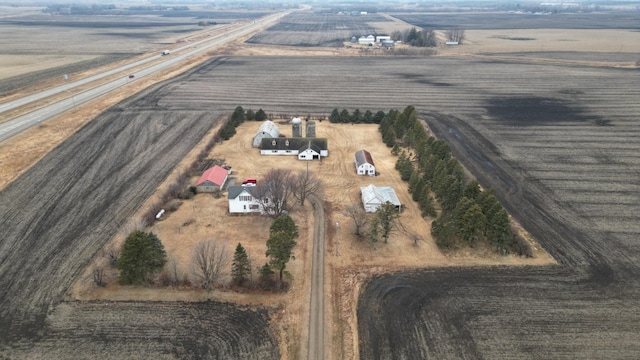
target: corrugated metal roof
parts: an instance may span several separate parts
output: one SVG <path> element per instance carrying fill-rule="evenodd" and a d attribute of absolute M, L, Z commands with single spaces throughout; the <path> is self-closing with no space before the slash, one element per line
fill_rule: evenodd
<path fill-rule="evenodd" d="M 218 186 L 222 186 L 224 183 L 228 174 L 227 170 L 217 165 L 213 167 L 206 170 L 200 178 L 196 184 L 197 187 L 203 183 L 208 181 Z"/>
<path fill-rule="evenodd" d="M 356 166 L 358 167 L 363 164 L 366 163 L 370 163 L 368 164 L 374 165 L 371 155 L 367 150 L 361 149 L 356 152 L 355 155 Z"/>
<path fill-rule="evenodd" d="M 387 186 L 381 187 L 377 187 L 371 184 L 366 187 L 361 187 L 362 198 L 366 204 L 373 203 L 379 203 L 381 204 L 388 201 L 397 206 L 400 206 L 401 204 L 393 188 Z"/>

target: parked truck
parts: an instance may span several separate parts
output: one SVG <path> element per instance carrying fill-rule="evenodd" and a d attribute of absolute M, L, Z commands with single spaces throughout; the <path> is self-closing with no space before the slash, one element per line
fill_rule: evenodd
<path fill-rule="evenodd" d="M 163 50 L 161 54 L 162 56 L 170 54 L 170 50 Z"/>

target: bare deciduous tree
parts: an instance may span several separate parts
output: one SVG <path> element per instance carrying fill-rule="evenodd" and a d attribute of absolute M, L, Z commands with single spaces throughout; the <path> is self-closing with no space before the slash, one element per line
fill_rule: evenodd
<path fill-rule="evenodd" d="M 314 175 L 314 174 L 307 171 L 303 171 L 294 176 L 292 181 L 293 187 L 293 193 L 295 197 L 300 203 L 300 205 L 304 205 L 304 202 L 309 195 L 319 194 L 322 189 L 322 184 L 319 178 Z"/>
<path fill-rule="evenodd" d="M 99 287 L 103 287 L 107 285 L 104 281 L 104 268 L 100 267 L 99 267 L 93 270 L 93 280 L 95 285 Z"/>
<path fill-rule="evenodd" d="M 216 241 L 210 239 L 200 241 L 193 250 L 192 259 L 193 274 L 198 284 L 205 289 L 210 290 L 212 285 L 216 282 L 227 272 L 231 257 L 229 252 L 225 246 L 217 243 Z"/>
<path fill-rule="evenodd" d="M 353 220 L 355 227 L 355 233 L 358 237 L 362 235 L 361 230 L 368 222 L 369 218 L 363 208 L 360 204 L 353 204 L 344 209 L 343 215 Z"/>
<path fill-rule="evenodd" d="M 457 42 L 461 45 L 463 41 L 465 36 L 465 31 L 461 29 L 451 29 L 453 30 L 448 30 L 445 32 L 445 36 L 446 36 L 448 41 Z"/>
<path fill-rule="evenodd" d="M 113 243 L 102 249 L 102 256 L 108 260 L 110 266 L 115 267 L 117 266 L 117 262 L 122 249 L 121 248 L 121 244 L 117 244 Z"/>
<path fill-rule="evenodd" d="M 276 217 L 284 213 L 287 207 L 287 203 L 293 192 L 293 176 L 290 170 L 284 169 L 271 169 L 257 184 L 254 191 L 254 196 L 260 204 L 263 210 L 270 215 Z"/>

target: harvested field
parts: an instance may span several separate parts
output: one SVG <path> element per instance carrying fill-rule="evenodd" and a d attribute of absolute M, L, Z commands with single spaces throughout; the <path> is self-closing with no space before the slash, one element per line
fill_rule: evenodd
<path fill-rule="evenodd" d="M 245 11 L 233 12 L 193 11 L 191 12 L 173 12 L 165 15 L 132 13 L 128 15 L 120 13 L 107 16 L 57 16 L 38 14 L 0 18 L 0 97 L 27 86 L 41 83 L 49 79 L 59 78 L 62 84 L 64 74 L 74 74 L 136 56 L 181 42 L 189 41 L 189 37 L 210 30 L 215 26 L 202 27 L 197 25 L 200 19 L 218 22 L 218 27 L 240 19 L 261 17 L 265 12 L 249 12 Z"/>
<path fill-rule="evenodd" d="M 1 303 L 0 356 L 33 357 L 50 352 L 63 355 L 67 344 L 73 347 L 87 344 L 104 323 L 96 319 L 105 316 L 108 328 L 121 330 L 120 337 L 111 335 L 98 349 L 114 357 L 169 357 L 166 351 L 194 356 L 212 354 L 207 341 L 189 347 L 193 334 L 219 333 L 218 316 L 243 314 L 259 324 L 266 319 L 263 310 L 241 310 L 232 306 L 211 319 L 211 325 L 180 333 L 177 329 L 198 314 L 197 310 L 164 303 L 110 303 L 106 306 L 62 302 L 71 284 L 89 260 L 221 115 L 237 106 L 273 112 L 326 115 L 334 108 L 385 110 L 413 104 L 435 133 L 449 140 L 456 156 L 487 186 L 493 186 L 507 208 L 561 264 L 557 266 L 527 267 L 455 268 L 407 272 L 375 277 L 362 288 L 358 309 L 359 346 L 353 353 L 361 358 L 502 358 L 525 357 L 554 358 L 635 358 L 640 349 L 640 287 L 638 282 L 639 234 L 636 215 L 640 209 L 638 123 L 640 74 L 637 70 L 451 58 L 327 58 L 232 57 L 216 59 L 182 77 L 145 92 L 117 106 L 83 128 L 0 193 L 0 225 L 4 236 L 0 243 Z M 228 358 L 249 352 L 257 358 L 279 356 L 273 336 L 266 327 L 241 327 L 229 344 L 253 338 L 251 350 L 228 347 Z M 155 332 L 144 330 L 150 319 L 131 322 L 132 312 L 159 314 L 153 310 L 160 304 L 168 331 L 186 335 L 170 348 L 160 343 Z M 134 348 L 127 345 L 132 337 L 143 346 Z"/>
<path fill-rule="evenodd" d="M 245 325 L 238 323 L 237 331 L 225 335 L 226 347 L 212 342 L 202 342 L 201 335 L 210 330 L 222 335 L 220 328 L 228 329 L 230 325 L 215 320 L 209 325 L 197 325 L 202 333 L 181 330 L 183 322 L 189 322 L 199 305 L 187 306 L 181 312 L 175 304 L 166 305 L 167 310 L 160 319 L 176 331 L 176 343 L 137 348 L 120 347 L 134 337 L 143 342 L 158 339 L 156 333 L 148 329 L 145 321 L 129 322 L 132 317 L 122 316 L 130 305 L 117 303 L 112 306 L 90 306 L 60 305 L 74 280 L 84 269 L 90 259 L 121 227 L 184 156 L 219 119 L 206 111 L 189 110 L 179 117 L 163 112 L 155 103 L 160 95 L 157 88 L 142 92 L 138 97 L 122 102 L 91 122 L 50 153 L 0 193 L 0 227 L 4 230 L 0 246 L 1 302 L 0 354 L 15 357 L 32 357 L 31 347 L 44 340 L 42 355 L 50 350 L 49 341 L 56 344 L 63 339 L 71 346 L 89 341 L 86 334 L 94 334 L 102 324 L 98 319 L 113 319 L 121 332 L 124 320 L 130 333 L 123 335 L 124 342 L 106 340 L 104 345 L 120 343 L 112 357 L 147 357 L 151 353 L 162 354 L 168 345 L 174 352 L 206 356 L 220 350 L 220 357 L 277 358 L 278 351 L 273 338 L 265 324 L 268 320 L 263 313 L 228 306 L 223 315 L 234 319 L 246 317 Z M 134 312 L 156 313 L 158 303 L 139 303 L 134 306 L 148 309 Z M 53 345 L 53 351 L 62 354 L 76 351 L 61 345 Z M 86 312 L 98 311 L 92 322 Z M 68 328 L 80 326 L 76 332 L 69 333 Z M 51 313 L 60 314 L 61 319 L 50 317 Z M 105 308 L 111 308 L 110 315 L 105 315 Z M 237 347 L 245 342 L 249 348 Z M 38 189 L 36 197 L 33 189 Z"/>
<path fill-rule="evenodd" d="M 439 30 L 454 29 L 471 29 L 475 30 L 488 29 L 625 29 L 638 30 L 640 26 L 640 15 L 628 12 L 622 13 L 566 13 L 542 15 L 534 14 L 513 14 L 502 12 L 475 13 L 471 12 L 460 12 L 458 13 L 389 13 L 393 16 L 403 21 L 422 28 Z"/>
<path fill-rule="evenodd" d="M 279 23 L 251 37 L 246 43 L 253 44 L 262 44 L 294 46 L 342 47 L 345 41 L 350 41 L 353 36 L 359 37 L 377 33 L 376 28 L 370 23 L 392 22 L 381 15 L 371 14 L 364 16 L 354 16 L 307 12 L 295 12 L 282 19 Z"/>

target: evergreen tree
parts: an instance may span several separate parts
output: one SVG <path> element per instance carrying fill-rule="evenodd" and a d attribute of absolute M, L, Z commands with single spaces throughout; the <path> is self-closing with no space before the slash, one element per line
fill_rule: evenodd
<path fill-rule="evenodd" d="M 380 124 L 385 117 L 387 115 L 382 111 L 377 111 L 373 118 L 373 123 Z"/>
<path fill-rule="evenodd" d="M 281 282 L 283 278 L 283 273 L 289 260 L 295 257 L 292 254 L 293 249 L 297 244 L 290 235 L 281 230 L 271 234 L 271 235 L 267 241 L 267 245 L 266 256 L 270 258 L 269 265 L 279 271 L 279 278 Z"/>
<path fill-rule="evenodd" d="M 141 284 L 147 280 L 149 275 L 163 267 L 166 262 L 166 253 L 162 244 L 156 235 L 150 232 L 148 233 L 139 230 L 133 232 L 127 236 L 120 256 L 117 262 L 117 266 L 120 271 L 119 280 L 120 284 Z"/>
<path fill-rule="evenodd" d="M 351 116 L 351 120 L 349 120 L 353 123 L 361 123 L 363 119 L 363 117 L 361 111 L 357 108 L 356 108 Z"/>
<path fill-rule="evenodd" d="M 351 117 L 349 112 L 347 109 L 343 109 L 340 113 L 339 120 L 340 123 L 347 123 L 350 121 Z"/>
<path fill-rule="evenodd" d="M 255 120 L 255 112 L 252 110 L 250 109 L 246 111 L 245 116 L 247 120 L 251 120 L 251 121 Z"/>
<path fill-rule="evenodd" d="M 267 115 L 263 109 L 261 108 L 256 112 L 255 116 L 255 120 L 258 121 L 263 121 L 267 119 Z"/>
<path fill-rule="evenodd" d="M 282 232 L 286 234 L 290 239 L 296 239 L 299 235 L 297 226 L 293 220 L 289 215 L 283 215 L 276 218 L 270 227 L 270 233 L 271 235 L 277 232 Z"/>
<path fill-rule="evenodd" d="M 478 182 L 475 180 L 471 180 L 466 186 L 463 192 L 463 196 L 467 197 L 467 198 L 475 200 L 481 192 L 480 186 Z"/>
<path fill-rule="evenodd" d="M 363 117 L 363 122 L 366 123 L 373 123 L 374 121 L 373 117 L 373 113 L 369 110 L 366 110 Z"/>
<path fill-rule="evenodd" d="M 340 113 L 338 109 L 336 108 L 334 108 L 329 118 L 329 121 L 332 123 L 338 123 L 340 120 Z"/>
<path fill-rule="evenodd" d="M 470 243 L 475 239 L 479 239 L 482 235 L 486 226 L 486 219 L 479 205 L 475 204 L 466 211 L 462 218 L 461 225 L 461 233 L 462 237 Z"/>
<path fill-rule="evenodd" d="M 232 265 L 232 278 L 235 283 L 240 285 L 244 283 L 251 274 L 251 264 L 247 253 L 244 247 L 238 242 L 234 255 Z"/>

